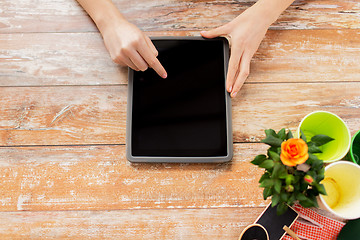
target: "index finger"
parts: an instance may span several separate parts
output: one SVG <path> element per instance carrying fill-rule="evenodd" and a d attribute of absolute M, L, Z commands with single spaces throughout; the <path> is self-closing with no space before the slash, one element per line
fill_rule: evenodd
<path fill-rule="evenodd" d="M 160 77 L 165 78 L 167 77 L 167 73 L 166 71 L 151 49 L 145 41 L 145 44 L 141 44 L 139 49 L 139 53 L 151 68 L 155 70 Z"/>

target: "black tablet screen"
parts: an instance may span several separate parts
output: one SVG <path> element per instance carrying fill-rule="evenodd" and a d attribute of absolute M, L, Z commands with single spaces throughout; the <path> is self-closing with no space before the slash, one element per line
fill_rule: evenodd
<path fill-rule="evenodd" d="M 154 70 L 149 69 L 144 72 L 134 72 L 133 83 L 132 140 L 132 156 L 186 157 L 227 156 L 227 140 L 225 94 L 224 40 L 153 40 L 154 44 L 159 52 L 158 58 L 168 73 L 168 77 L 164 80 L 156 74 Z"/>

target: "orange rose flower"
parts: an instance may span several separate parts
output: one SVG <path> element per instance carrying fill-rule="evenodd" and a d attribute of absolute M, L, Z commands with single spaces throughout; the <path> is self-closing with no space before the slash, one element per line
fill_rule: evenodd
<path fill-rule="evenodd" d="M 305 141 L 301 139 L 297 139 L 291 138 L 281 144 L 281 153 L 280 158 L 283 164 L 289 166 L 296 166 L 296 165 L 304 163 L 308 158 L 309 157 L 308 152 L 308 147 Z"/>

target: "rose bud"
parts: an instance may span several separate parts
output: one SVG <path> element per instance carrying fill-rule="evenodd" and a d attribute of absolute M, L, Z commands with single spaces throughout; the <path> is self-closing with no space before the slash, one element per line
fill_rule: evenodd
<path fill-rule="evenodd" d="M 308 183 L 309 185 L 313 185 L 312 184 L 314 180 L 310 175 L 305 175 L 304 177 L 304 181 Z"/>
<path fill-rule="evenodd" d="M 294 189 L 293 185 L 287 185 L 285 188 L 286 191 L 289 192 L 293 192 L 294 190 Z"/>

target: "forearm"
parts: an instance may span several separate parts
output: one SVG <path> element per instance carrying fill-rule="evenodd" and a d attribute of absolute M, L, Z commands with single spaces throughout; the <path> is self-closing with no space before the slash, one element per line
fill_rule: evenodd
<path fill-rule="evenodd" d="M 137 71 L 144 71 L 150 67 L 157 72 L 157 74 L 163 78 L 167 77 L 166 71 L 157 58 L 158 52 L 148 36 L 133 24 L 127 21 L 124 17 L 118 10 L 111 0 L 77 0 L 79 3 L 90 16 L 97 26 L 103 37 L 105 45 L 110 54 L 110 55 L 114 62 L 123 66 L 127 66 Z"/>
<path fill-rule="evenodd" d="M 123 20 L 126 21 L 124 17 L 118 10 L 111 0 L 77 0 L 78 2 L 94 21 L 98 28 L 101 32 L 105 27 L 115 20 L 119 21 Z"/>
<path fill-rule="evenodd" d="M 247 10 L 251 11 L 261 18 L 258 20 L 261 20 L 266 24 L 269 26 L 274 22 L 277 20 L 281 13 L 289 7 L 294 1 L 295 0 L 258 0 L 252 7 Z"/>

